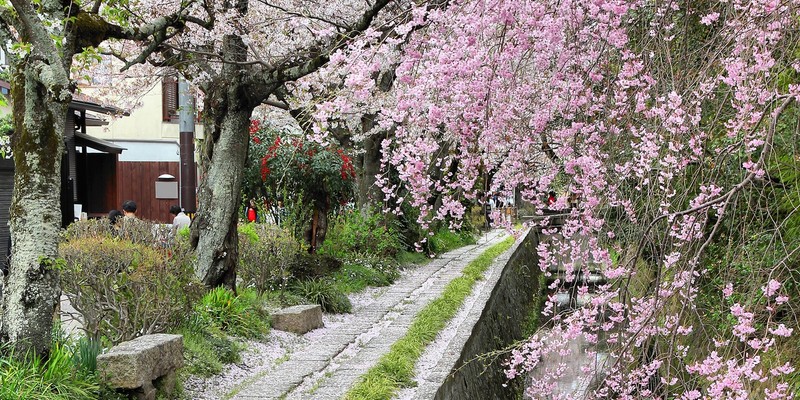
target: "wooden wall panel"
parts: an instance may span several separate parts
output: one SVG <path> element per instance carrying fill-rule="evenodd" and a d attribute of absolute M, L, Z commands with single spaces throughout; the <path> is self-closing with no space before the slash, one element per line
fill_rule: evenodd
<path fill-rule="evenodd" d="M 155 199 L 155 184 L 157 177 L 163 174 L 168 174 L 179 177 L 179 162 L 118 162 L 117 177 L 118 209 L 121 210 L 122 203 L 127 200 L 134 200 L 137 204 L 137 214 L 139 218 L 151 220 L 163 223 L 171 223 L 173 217 L 169 212 L 169 207 L 174 204 L 179 204 L 179 199 Z"/>

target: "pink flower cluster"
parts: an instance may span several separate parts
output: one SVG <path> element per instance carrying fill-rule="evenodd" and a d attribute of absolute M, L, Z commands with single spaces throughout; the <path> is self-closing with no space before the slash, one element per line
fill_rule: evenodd
<path fill-rule="evenodd" d="M 798 2 L 733 0 L 696 6 L 691 2 L 654 3 L 641 0 L 492 0 L 465 0 L 425 13 L 398 56 L 397 80 L 391 92 L 379 100 L 382 127 L 395 126 L 395 136 L 382 142 L 384 168 L 396 171 L 409 195 L 403 199 L 421 210 L 420 221 L 463 217 L 462 199 L 476 198 L 478 177 L 491 177 L 489 190 L 510 193 L 515 189 L 541 213 L 545 208 L 565 211 L 570 217 L 558 231 L 549 228 L 547 218 L 539 226 L 550 236 L 538 245 L 539 266 L 544 273 L 556 266 L 566 267 L 566 274 L 549 288 L 556 292 L 599 270 L 610 283 L 597 286 L 585 306 L 570 313 L 558 312 L 555 295 L 551 296 L 543 313 L 554 325 L 514 351 L 508 361 L 507 377 L 515 378 L 536 370 L 543 371 L 527 392 L 533 398 L 552 396 L 565 366 L 542 364 L 548 355 L 562 353 L 579 336 L 593 344 L 604 337 L 614 364 L 603 366 L 587 364 L 585 370 L 605 376 L 590 398 L 666 398 L 695 399 L 792 398 L 785 377 L 794 370 L 765 357 L 794 332 L 792 328 L 760 315 L 772 315 L 790 299 L 781 293 L 781 281 L 773 278 L 763 288 L 764 299 L 746 303 L 736 298 L 739 286 L 723 281 L 718 296 L 731 305 L 724 316 L 735 321 L 728 332 L 711 332 L 695 323 L 701 282 L 710 279 L 705 257 L 725 218 L 732 214 L 732 201 L 754 181 L 765 178 L 765 154 L 770 151 L 774 121 L 798 90 L 783 92 L 772 82 L 779 66 L 787 67 L 781 47 L 800 19 Z M 690 59 L 683 50 L 687 26 L 704 33 L 691 51 L 704 54 Z M 733 184 L 721 164 L 734 154 L 741 160 Z M 400 186 L 380 179 L 387 200 L 398 200 Z M 646 260 L 656 272 L 642 270 L 645 249 L 660 248 Z M 561 191 L 555 204 L 547 204 L 545 193 L 555 187 Z M 646 280 L 644 289 L 634 290 L 632 281 Z M 635 249 L 618 247 L 618 243 L 640 243 Z M 589 295 L 588 286 L 579 283 L 579 294 Z M 440 196 L 442 207 L 429 206 Z M 699 177 L 686 183 L 685 176 Z"/>

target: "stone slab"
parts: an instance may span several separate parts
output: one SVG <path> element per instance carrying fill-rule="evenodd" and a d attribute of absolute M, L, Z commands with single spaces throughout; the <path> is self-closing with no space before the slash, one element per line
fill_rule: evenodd
<path fill-rule="evenodd" d="M 322 311 L 320 305 L 299 305 L 286 308 L 272 314 L 272 327 L 278 330 L 292 332 L 298 334 L 303 334 L 307 332 L 324 326 L 322 319 Z"/>
<path fill-rule="evenodd" d="M 111 348 L 108 353 L 102 354 L 97 357 L 97 368 L 106 383 L 112 388 L 127 389 L 134 389 L 150 385 L 153 380 L 173 372 L 183 366 L 183 344 L 181 335 L 160 334 L 145 335 L 129 341 L 121 343 Z"/>

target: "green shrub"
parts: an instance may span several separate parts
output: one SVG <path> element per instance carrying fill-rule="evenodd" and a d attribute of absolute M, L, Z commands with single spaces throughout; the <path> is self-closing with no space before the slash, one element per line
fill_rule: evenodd
<path fill-rule="evenodd" d="M 317 254 L 301 254 L 296 255 L 290 267 L 290 275 L 293 280 L 305 280 L 321 278 L 332 274 L 341 269 L 343 263 L 338 259 L 329 255 Z"/>
<path fill-rule="evenodd" d="M 405 266 L 415 264 L 425 264 L 431 260 L 429 256 L 423 252 L 413 251 L 402 251 L 397 255 L 396 260 L 400 266 Z"/>
<path fill-rule="evenodd" d="M 212 327 L 211 328 L 195 329 L 185 328 L 177 332 L 183 335 L 184 351 L 184 357 L 186 361 L 186 372 L 196 375 L 207 377 L 218 374 L 222 371 L 224 364 L 235 363 L 240 361 L 241 346 L 231 340 L 223 333 Z"/>
<path fill-rule="evenodd" d="M 465 231 L 453 232 L 446 228 L 439 228 L 433 235 L 428 237 L 428 245 L 429 251 L 435 254 L 440 254 L 467 245 L 475 243 L 475 239 L 472 233 Z"/>
<path fill-rule="evenodd" d="M 300 245 L 288 230 L 265 224 L 256 224 L 250 223 L 239 225 L 239 256 L 238 275 L 242 282 L 239 286 L 255 288 L 260 293 L 285 287 L 290 276 L 290 268 L 299 249 Z"/>
<path fill-rule="evenodd" d="M 346 210 L 339 214 L 330 222 L 326 240 L 320 249 L 320 253 L 342 258 L 352 254 L 370 253 L 383 258 L 394 258 L 398 252 L 405 249 L 394 218 L 375 209 L 367 210 Z"/>
<path fill-rule="evenodd" d="M 292 290 L 294 293 L 313 303 L 321 305 L 323 311 L 331 313 L 349 313 L 352 309 L 352 305 L 348 297 L 328 281 L 321 279 L 309 279 L 311 280 L 300 281 L 293 285 Z"/>
<path fill-rule="evenodd" d="M 234 294 L 231 290 L 223 287 L 218 287 L 205 294 L 195 309 L 200 319 L 210 325 L 232 335 L 249 338 L 259 337 L 269 331 L 268 315 L 255 291 L 245 289 L 240 291 L 239 295 Z"/>
<path fill-rule="evenodd" d="M 266 302 L 274 304 L 278 304 L 282 307 L 286 307 L 303 304 L 306 304 L 308 301 L 304 298 L 292 292 L 281 290 L 283 291 L 270 291 L 264 293 L 263 297 Z"/>
<path fill-rule="evenodd" d="M 66 400 L 97 399 L 100 387 L 95 374 L 80 368 L 75 360 L 75 349 L 67 344 L 56 341 L 52 345 L 50 354 L 46 361 L 30 353 L 23 356 L 16 355 L 8 348 L 0 348 L 0 399 L 7 400 L 17 399 L 34 400 Z"/>
<path fill-rule="evenodd" d="M 217 288 L 205 294 L 195 307 L 195 311 L 186 322 L 177 332 L 184 336 L 184 354 L 187 372 L 198 376 L 210 376 L 220 373 L 224 365 L 239 362 L 242 346 L 233 340 L 227 335 L 233 335 L 241 337 L 256 338 L 268 332 L 269 324 L 267 312 L 263 307 L 261 298 L 254 290 L 244 289 L 237 295 L 225 288 Z"/>
<path fill-rule="evenodd" d="M 103 337 L 115 344 L 141 335 L 171 330 L 182 324 L 203 291 L 202 285 L 195 279 L 191 251 L 187 242 L 182 240 L 162 242 L 153 235 L 148 243 L 143 232 L 135 240 L 121 238 L 108 230 L 107 221 L 74 223 L 59 248 L 60 256 L 65 260 L 62 276 L 62 288 L 74 307 L 82 316 L 87 334 L 95 339 Z"/>
<path fill-rule="evenodd" d="M 178 229 L 177 234 L 180 239 L 180 240 L 184 240 L 188 242 L 190 238 L 191 231 L 189 226 L 185 226 Z"/>
<path fill-rule="evenodd" d="M 376 256 L 368 254 L 354 256 L 346 260 L 342 269 L 333 274 L 332 279 L 335 286 L 341 291 L 345 293 L 349 293 L 358 292 L 369 286 L 387 286 L 393 283 L 399 276 L 399 270 L 396 262 L 390 259 L 380 258 Z"/>

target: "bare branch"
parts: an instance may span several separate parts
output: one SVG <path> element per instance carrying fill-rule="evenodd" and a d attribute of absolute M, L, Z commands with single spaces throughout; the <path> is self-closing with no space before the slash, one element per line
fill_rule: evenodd
<path fill-rule="evenodd" d="M 287 63 L 268 78 L 271 81 L 279 83 L 295 80 L 312 73 L 320 68 L 329 61 L 330 54 L 337 50 L 342 48 L 355 37 L 366 30 L 381 10 L 393 0 L 378 0 L 369 8 L 364 13 L 358 21 L 349 28 L 349 30 L 339 35 L 337 39 L 327 47 L 318 49 L 319 55 L 308 60 L 301 60 Z"/>

